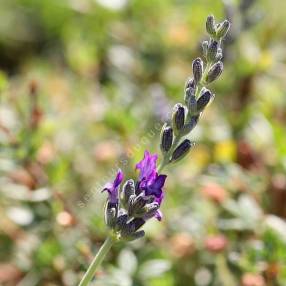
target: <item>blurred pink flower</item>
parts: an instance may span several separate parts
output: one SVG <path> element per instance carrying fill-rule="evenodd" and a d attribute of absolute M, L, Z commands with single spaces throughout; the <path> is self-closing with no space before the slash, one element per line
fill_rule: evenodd
<path fill-rule="evenodd" d="M 217 203 L 221 203 L 226 199 L 227 195 L 227 194 L 224 188 L 221 186 L 215 183 L 209 183 L 201 189 L 202 194 L 207 198 Z"/>
<path fill-rule="evenodd" d="M 258 274 L 249 273 L 245 273 L 242 278 L 242 286 L 266 286 L 265 280 L 264 279 L 262 275 Z"/>
<path fill-rule="evenodd" d="M 228 243 L 227 238 L 223 235 L 213 235 L 215 236 L 210 236 L 206 238 L 205 243 L 205 247 L 208 251 L 216 253 L 224 250 Z"/>

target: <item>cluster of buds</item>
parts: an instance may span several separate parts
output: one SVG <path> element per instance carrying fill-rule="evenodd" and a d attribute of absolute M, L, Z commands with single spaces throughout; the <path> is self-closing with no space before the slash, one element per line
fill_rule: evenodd
<path fill-rule="evenodd" d="M 160 167 L 160 171 L 166 165 L 172 162 L 176 162 L 185 157 L 194 145 L 187 137 L 197 124 L 202 113 L 206 107 L 214 98 L 214 94 L 208 89 L 206 87 L 211 83 L 218 79 L 223 70 L 223 65 L 222 61 L 223 56 L 222 47 L 222 40 L 226 35 L 230 27 L 230 23 L 227 19 L 220 23 L 216 24 L 213 15 L 207 17 L 206 24 L 206 29 L 210 37 L 209 40 L 202 43 L 203 54 L 204 60 L 200 58 L 196 58 L 192 64 L 193 76 L 187 80 L 185 87 L 185 98 L 184 96 L 185 105 L 178 103 L 174 106 L 171 123 L 165 123 L 161 132 L 161 150 L 164 158 Z"/>
<path fill-rule="evenodd" d="M 147 151 L 145 151 L 144 158 L 135 166 L 139 171 L 139 177 L 136 182 L 132 179 L 127 180 L 120 190 L 120 186 L 123 180 L 123 174 L 121 170 L 119 170 L 114 181 L 105 185 L 102 191 L 107 191 L 109 195 L 105 209 L 105 220 L 106 224 L 112 231 L 115 239 L 133 240 L 144 236 L 144 230 L 140 230 L 146 221 L 154 217 L 160 221 L 162 218 L 162 214 L 159 209 L 163 199 L 164 195 L 162 190 L 167 176 L 158 174 L 156 165 L 158 156 L 156 154 L 152 155 Z"/>

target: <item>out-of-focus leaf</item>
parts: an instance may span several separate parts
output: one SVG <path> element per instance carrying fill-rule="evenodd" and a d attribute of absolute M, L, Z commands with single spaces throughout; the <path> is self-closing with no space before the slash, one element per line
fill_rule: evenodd
<path fill-rule="evenodd" d="M 262 212 L 260 207 L 256 201 L 251 197 L 247 195 L 241 195 L 239 198 L 238 202 L 240 210 L 241 217 L 246 221 L 250 221 L 249 222 L 260 220 L 262 216 Z"/>
<path fill-rule="evenodd" d="M 2 191 L 5 195 L 6 196 L 12 199 L 19 200 L 34 202 L 39 202 L 48 200 L 51 196 L 51 191 L 47 188 L 41 188 L 33 191 L 29 190 L 26 186 L 12 183 L 7 183 L 2 187 Z"/>
<path fill-rule="evenodd" d="M 282 219 L 274 215 L 267 215 L 265 219 L 265 221 L 266 227 L 267 227 L 273 230 L 278 234 L 279 234 L 279 236 L 286 244 L 286 224 L 285 220 Z"/>
<path fill-rule="evenodd" d="M 51 265 L 58 254 L 60 253 L 61 249 L 59 244 L 56 240 L 51 238 L 52 239 L 47 239 L 39 248 L 36 253 L 37 264 L 38 263 L 42 266 L 46 266 Z"/>
<path fill-rule="evenodd" d="M 212 279 L 212 275 L 211 271 L 208 268 L 202 267 L 195 272 L 194 280 L 195 278 L 196 286 L 208 286 Z"/>
<path fill-rule="evenodd" d="M 161 275 L 167 271 L 170 270 L 171 266 L 171 262 L 166 260 L 160 259 L 155 259 L 146 262 L 142 264 L 139 270 L 139 275 L 141 278 L 142 279 L 147 279 L 157 277 Z"/>
<path fill-rule="evenodd" d="M 136 271 L 137 267 L 137 259 L 135 255 L 130 249 L 126 248 L 121 251 L 118 257 L 118 264 L 121 269 L 130 275 L 131 275 Z"/>
<path fill-rule="evenodd" d="M 102 286 L 100 285 L 121 286 L 131 286 L 132 284 L 132 280 L 128 273 L 119 269 L 113 268 L 111 272 L 107 274 L 109 275 L 108 276 L 103 278 L 100 282 L 100 280 L 94 285 Z"/>
<path fill-rule="evenodd" d="M 1 158 L 0 156 L 0 172 L 7 172 L 12 171 L 15 167 L 15 163 L 14 161 L 7 158 Z M 1 181 L 0 184 L 1 186 Z"/>
<path fill-rule="evenodd" d="M 237 201 L 230 199 L 222 206 L 237 218 L 229 220 L 221 219 L 219 224 L 225 229 L 229 227 L 232 229 L 254 228 L 259 221 L 262 217 L 262 210 L 254 199 L 248 195 L 243 194 L 239 197 Z M 233 224 L 233 226 L 230 225 Z"/>
<path fill-rule="evenodd" d="M 19 225 L 26 226 L 24 225 L 28 225 L 32 223 L 34 217 L 32 212 L 29 208 L 23 207 L 9 207 L 11 208 L 7 209 L 7 216 L 14 222 Z"/>
<path fill-rule="evenodd" d="M 216 263 L 219 281 L 220 281 L 219 285 L 226 286 L 235 286 L 237 285 L 235 281 L 234 277 L 230 271 L 230 270 L 228 267 L 224 256 L 220 255 L 216 257 Z"/>
<path fill-rule="evenodd" d="M 223 230 L 236 230 L 241 231 L 249 228 L 245 225 L 244 221 L 238 218 L 239 219 L 234 218 L 236 219 L 219 219 L 218 222 L 218 227 Z"/>

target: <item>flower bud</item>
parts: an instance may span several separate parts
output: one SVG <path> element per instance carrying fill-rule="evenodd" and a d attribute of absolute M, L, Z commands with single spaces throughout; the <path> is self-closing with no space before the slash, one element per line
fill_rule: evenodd
<path fill-rule="evenodd" d="M 129 202 L 130 197 L 135 194 L 135 185 L 133 180 L 131 179 L 127 181 L 126 182 L 122 189 L 121 195 L 122 203 L 126 208 Z"/>
<path fill-rule="evenodd" d="M 114 228 L 115 225 L 117 221 L 118 211 L 118 203 L 112 203 L 108 201 L 107 202 L 105 206 L 105 222 L 108 227 L 113 228 Z"/>
<path fill-rule="evenodd" d="M 185 95 L 184 100 L 186 105 L 188 106 L 189 102 L 191 96 L 195 96 L 196 91 L 197 87 L 193 78 L 189 79 L 186 83 L 185 88 Z"/>
<path fill-rule="evenodd" d="M 134 230 L 135 231 L 136 231 L 144 225 L 146 221 L 144 219 L 140 218 L 135 218 L 129 223 L 133 226 Z"/>
<path fill-rule="evenodd" d="M 141 230 L 130 234 L 126 239 L 129 241 L 131 241 L 144 237 L 145 233 L 145 231 L 143 230 Z"/>
<path fill-rule="evenodd" d="M 198 122 L 200 115 L 200 114 L 196 115 L 195 115 L 191 117 L 190 121 L 186 124 L 185 125 L 182 131 L 182 133 L 184 136 L 188 134 L 194 129 Z"/>
<path fill-rule="evenodd" d="M 190 150 L 194 145 L 195 144 L 188 139 L 185 139 L 175 150 L 172 155 L 171 160 L 172 162 L 176 162 L 180 160 L 186 156 Z"/>
<path fill-rule="evenodd" d="M 173 125 L 173 129 L 176 135 L 178 132 L 178 131 L 182 129 L 184 125 L 185 119 L 185 107 L 179 103 L 174 106 L 172 118 Z"/>
<path fill-rule="evenodd" d="M 139 210 L 143 208 L 146 204 L 148 200 L 148 197 L 147 200 L 144 196 L 140 195 L 142 196 L 137 196 L 135 200 L 134 201 L 133 205 L 134 209 L 138 209 Z"/>
<path fill-rule="evenodd" d="M 206 30 L 209 34 L 211 36 L 215 36 L 216 34 L 216 29 L 215 20 L 213 15 L 209 15 L 207 18 L 206 23 Z"/>
<path fill-rule="evenodd" d="M 214 62 L 216 58 L 218 52 L 219 44 L 217 41 L 213 40 L 212 40 L 208 48 L 207 53 L 207 61 L 212 62 Z"/>
<path fill-rule="evenodd" d="M 193 62 L 192 64 L 193 74 L 195 82 L 195 83 L 199 83 L 202 77 L 203 71 L 203 60 L 202 62 L 201 58 L 196 58 Z"/>
<path fill-rule="evenodd" d="M 165 153 L 169 151 L 172 145 L 173 139 L 173 131 L 171 127 L 165 124 L 162 128 L 161 135 L 161 143 L 160 145 L 162 153 Z"/>
<path fill-rule="evenodd" d="M 213 98 L 214 97 L 212 93 L 207 89 L 204 89 L 201 94 L 201 95 L 198 100 L 197 103 L 197 110 L 199 111 L 203 111 L 203 110 L 207 105 Z"/>
<path fill-rule="evenodd" d="M 197 101 L 195 95 L 191 95 L 189 98 L 188 105 L 189 112 L 192 114 L 197 112 Z"/>
<path fill-rule="evenodd" d="M 223 70 L 223 64 L 220 60 L 219 62 L 215 63 L 210 69 L 207 75 L 206 80 L 207 83 L 210 83 L 217 79 L 221 74 Z"/>
<path fill-rule="evenodd" d="M 141 195 L 140 195 L 136 197 L 129 203 L 128 212 L 129 216 L 134 217 L 139 217 L 145 213 L 144 207 L 147 203 L 148 199 Z"/>
<path fill-rule="evenodd" d="M 216 56 L 215 61 L 221 61 L 223 57 L 223 54 L 221 49 L 218 49 L 217 55 Z"/>
<path fill-rule="evenodd" d="M 206 58 L 208 49 L 208 45 L 209 45 L 208 41 L 203 41 L 202 44 L 202 48 L 204 57 Z"/>
<path fill-rule="evenodd" d="M 144 219 L 146 219 L 146 220 L 151 218 L 155 216 L 155 214 L 160 207 L 160 205 L 156 202 L 152 203 L 151 203 L 145 206 L 145 212 Z"/>
<path fill-rule="evenodd" d="M 137 230 L 145 224 L 145 220 L 141 218 L 135 218 L 128 222 L 126 221 L 125 223 L 121 225 L 120 232 L 121 237 L 128 240 L 131 236 L 131 239 L 135 232 L 137 232 Z"/>
<path fill-rule="evenodd" d="M 195 78 L 188 78 L 185 84 L 185 91 L 190 88 L 195 89 L 196 85 L 194 79 Z"/>
<path fill-rule="evenodd" d="M 224 20 L 223 23 L 222 22 L 217 30 L 217 34 L 216 34 L 219 39 L 221 39 L 225 37 L 230 27 L 230 22 L 228 20 Z"/>
<path fill-rule="evenodd" d="M 121 230 L 126 224 L 128 220 L 128 215 L 125 213 L 123 213 L 119 215 L 116 222 L 116 230 Z"/>

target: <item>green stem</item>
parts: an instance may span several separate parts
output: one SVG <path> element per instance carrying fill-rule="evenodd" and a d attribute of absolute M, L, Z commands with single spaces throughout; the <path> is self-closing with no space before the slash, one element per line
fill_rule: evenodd
<path fill-rule="evenodd" d="M 78 286 L 87 286 L 92 279 L 98 266 L 101 264 L 106 255 L 109 251 L 114 242 L 114 240 L 109 236 L 101 247 L 87 270 Z"/>
<path fill-rule="evenodd" d="M 157 171 L 160 175 L 161 172 L 164 168 L 166 166 L 170 163 L 170 156 L 173 152 L 174 150 L 177 146 L 179 142 L 182 137 L 181 134 L 178 134 L 175 138 L 172 146 L 170 150 L 166 153 L 165 154 L 163 160 L 160 164 L 157 170 Z"/>
<path fill-rule="evenodd" d="M 161 172 L 168 163 L 168 162 L 166 158 L 168 157 L 166 155 L 163 160 L 160 164 L 157 170 L 157 171 L 160 175 Z"/>

